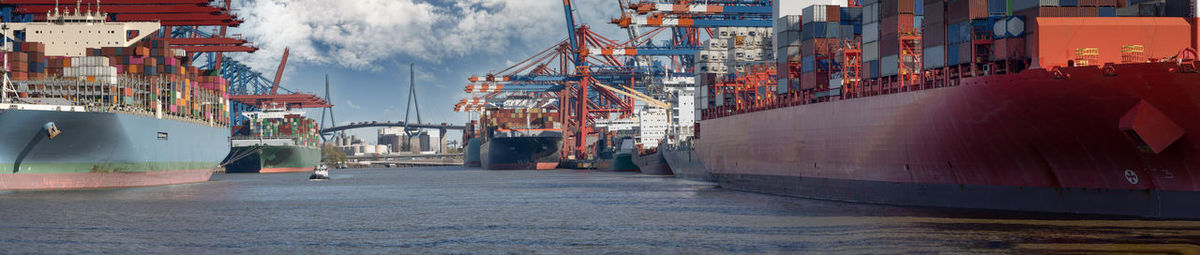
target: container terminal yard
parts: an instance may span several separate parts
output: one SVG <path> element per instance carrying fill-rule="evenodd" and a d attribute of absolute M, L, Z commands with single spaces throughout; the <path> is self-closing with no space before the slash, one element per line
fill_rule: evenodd
<path fill-rule="evenodd" d="M 428 55 L 340 46 L 321 34 L 325 21 L 281 14 L 280 9 L 326 6 L 343 36 L 358 31 L 354 18 L 378 26 L 380 17 L 413 19 L 403 31 L 434 31 L 443 18 L 409 16 L 422 8 L 493 13 L 529 7 L 520 1 L 496 3 L 403 1 L 381 4 L 369 1 L 131 0 L 86 1 L 0 0 L 2 83 L 0 98 L 0 205 L 0 253 L 509 253 L 860 254 L 864 253 L 1097 254 L 1200 254 L 1200 11 L 1195 0 L 735 0 L 728 1 L 606 0 L 535 3 L 555 33 L 505 35 L 548 39 L 488 61 L 439 61 Z M 242 32 L 258 28 L 283 29 L 289 21 L 311 30 L 310 42 L 286 41 Z M 331 55 L 408 65 L 388 69 L 318 59 L 311 44 Z M 363 102 L 363 94 L 401 94 L 378 104 Z M 451 95 L 457 102 L 430 102 L 430 95 Z M 272 75 L 262 74 L 262 59 L 271 59 Z M 413 43 L 399 33 L 382 41 Z M 385 15 L 336 16 L 349 10 Z M 477 51 L 465 42 L 439 45 Z M 437 84 L 441 75 L 466 86 Z M 311 70 L 336 72 L 319 81 Z M 490 70 L 477 73 L 447 73 L 441 70 Z M 339 68 L 368 69 L 339 76 Z"/>

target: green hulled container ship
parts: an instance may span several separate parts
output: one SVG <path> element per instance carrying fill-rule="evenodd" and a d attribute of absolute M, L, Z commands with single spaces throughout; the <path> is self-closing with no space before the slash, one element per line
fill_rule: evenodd
<path fill-rule="evenodd" d="M 230 162 L 226 167 L 226 171 L 232 173 L 271 173 L 312 171 L 322 158 L 316 123 L 311 119 L 303 117 L 303 111 L 289 111 L 282 109 L 270 109 L 262 111 L 243 113 L 250 119 L 247 126 L 238 131 L 238 135 L 231 138 L 232 148 L 225 162 Z"/>

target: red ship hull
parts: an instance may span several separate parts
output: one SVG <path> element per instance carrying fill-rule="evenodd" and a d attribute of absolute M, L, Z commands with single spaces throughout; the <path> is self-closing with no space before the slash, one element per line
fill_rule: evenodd
<path fill-rule="evenodd" d="M 787 107 L 700 121 L 701 134 L 695 148 L 704 164 L 722 186 L 733 189 L 831 200 L 907 205 L 1117 215 L 1162 218 L 1200 218 L 1200 74 L 1171 72 L 1171 64 L 1116 65 L 1115 75 L 1106 75 L 1098 68 L 1073 68 L 1064 70 L 1065 78 L 1056 79 L 1050 71 L 1037 69 L 1011 75 L 998 75 L 963 79 L 959 86 L 923 90 Z M 1141 123 L 1135 132 L 1128 131 L 1130 123 Z"/>
<path fill-rule="evenodd" d="M 212 169 L 191 169 L 187 170 L 158 171 L 118 173 L 49 173 L 27 174 L 14 174 L 0 175 L 0 190 L 35 190 L 68 189 L 113 188 L 138 187 L 205 182 L 209 180 L 212 174 Z"/>

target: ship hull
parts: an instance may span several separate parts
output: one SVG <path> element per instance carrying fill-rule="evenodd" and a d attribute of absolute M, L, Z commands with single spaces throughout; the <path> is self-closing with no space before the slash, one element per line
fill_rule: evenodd
<path fill-rule="evenodd" d="M 207 181 L 228 149 L 228 132 L 226 127 L 118 113 L 41 111 L 29 110 L 0 110 L 0 137 L 5 137 L 0 144 L 0 190 L 29 190 L 133 187 L 202 182 Z M 61 133 L 51 140 L 43 127 L 48 122 L 53 122 Z"/>
<path fill-rule="evenodd" d="M 226 166 L 226 173 L 269 173 L 302 172 L 313 171 L 321 159 L 321 148 L 302 146 L 269 146 L 255 146 L 233 147 L 227 159 L 236 159 Z M 243 155 L 245 157 L 235 158 Z"/>
<path fill-rule="evenodd" d="M 482 168 L 493 170 L 548 170 L 557 168 L 560 160 L 561 137 L 539 136 L 541 137 L 495 137 L 481 144 L 480 149 L 480 162 Z"/>
<path fill-rule="evenodd" d="M 618 172 L 635 172 L 640 170 L 636 164 L 634 163 L 632 153 L 626 152 L 623 152 L 613 155 L 612 159 L 607 160 L 607 167 L 597 169 Z"/>
<path fill-rule="evenodd" d="M 465 152 L 464 161 L 465 166 L 470 167 L 481 167 L 482 165 L 480 151 L 481 144 L 481 140 L 477 138 L 472 138 L 468 140 Z"/>
<path fill-rule="evenodd" d="M 780 108 L 700 121 L 702 133 L 694 150 L 723 188 L 823 199 L 905 205 L 1117 215 L 1162 218 L 1200 218 L 1200 117 L 1200 86 L 1196 86 L 1200 73 L 1170 73 L 1166 64 L 1117 65 L 1114 75 L 1105 75 L 1095 68 L 1072 68 L 1063 73 L 1069 79 L 1057 79 L 1045 70 L 1028 70 L 1019 74 L 968 78 L 956 86 Z M 1154 126 L 1178 126 L 1185 135 L 1172 138 L 1171 132 L 1161 128 L 1142 129 L 1137 135 L 1123 127 L 1123 117 L 1148 108 Z M 1146 147 L 1160 147 L 1167 143 L 1165 149 L 1155 152 Z"/>
<path fill-rule="evenodd" d="M 659 175 L 673 175 L 672 170 L 667 163 L 660 152 L 656 152 L 646 155 L 641 155 L 637 153 L 633 153 L 632 158 L 633 163 L 637 166 L 640 172 L 644 174 Z"/>
<path fill-rule="evenodd" d="M 670 167 L 674 176 L 678 178 L 701 181 L 714 181 L 713 177 L 704 166 L 699 157 L 694 150 L 688 149 L 680 149 L 678 150 L 663 150 L 659 152 Z"/>

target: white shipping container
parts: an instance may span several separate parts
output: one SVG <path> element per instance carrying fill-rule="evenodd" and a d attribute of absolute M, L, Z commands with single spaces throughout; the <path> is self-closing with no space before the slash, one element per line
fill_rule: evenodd
<path fill-rule="evenodd" d="M 880 32 L 880 27 L 879 23 L 864 23 L 862 31 L 862 38 L 864 43 L 871 42 L 875 42 L 879 40 Z"/>
<path fill-rule="evenodd" d="M 726 49 L 728 46 L 726 40 L 718 39 L 709 39 L 707 42 L 707 48 L 710 49 Z"/>
<path fill-rule="evenodd" d="M 898 55 L 891 55 L 889 56 L 885 56 L 880 59 L 880 72 L 881 76 L 890 76 L 898 74 Z"/>
<path fill-rule="evenodd" d="M 863 52 L 863 61 L 872 61 L 879 60 L 880 56 L 879 55 L 879 42 L 871 42 L 863 44 L 862 54 Z"/>
<path fill-rule="evenodd" d="M 735 36 L 742 36 L 744 37 L 748 35 L 748 33 L 749 29 L 746 27 L 738 27 L 736 28 L 737 34 L 736 32 Z"/>
<path fill-rule="evenodd" d="M 1039 0 L 1039 5 L 1042 6 L 1058 6 L 1060 5 L 1060 1 L 1058 0 Z"/>
<path fill-rule="evenodd" d="M 826 5 L 812 5 L 807 7 L 802 10 L 802 24 L 807 24 L 813 22 L 826 22 L 828 19 L 827 14 Z"/>
<path fill-rule="evenodd" d="M 946 60 L 945 57 L 945 46 L 940 45 L 932 47 L 923 49 L 923 61 L 924 69 L 928 70 L 929 69 L 940 68 L 945 67 Z"/>
<path fill-rule="evenodd" d="M 718 38 L 722 39 L 726 39 L 731 38 L 736 34 L 736 31 L 731 27 L 719 27 L 718 26 L 717 31 Z"/>

